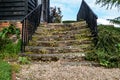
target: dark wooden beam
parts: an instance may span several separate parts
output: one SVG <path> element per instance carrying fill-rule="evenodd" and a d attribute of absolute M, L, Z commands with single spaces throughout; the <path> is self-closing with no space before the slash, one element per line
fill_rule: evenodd
<path fill-rule="evenodd" d="M 10 19 L 10 20 L 13 19 L 14 21 L 16 15 L 16 19 L 22 19 L 23 17 L 24 16 L 25 16 L 30 12 L 37 7 L 38 1 L 39 0 L 0 0 L 0 20 L 6 20 Z M 11 15 L 11 18 L 10 17 Z"/>

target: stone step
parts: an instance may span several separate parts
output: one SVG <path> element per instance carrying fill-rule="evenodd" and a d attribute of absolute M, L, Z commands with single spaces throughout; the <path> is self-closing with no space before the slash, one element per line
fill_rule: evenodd
<path fill-rule="evenodd" d="M 29 46 L 36 46 L 49 47 L 59 47 L 72 46 L 85 45 L 85 44 L 89 45 L 93 42 L 89 40 L 67 40 L 65 41 L 33 41 L 29 42 Z"/>
<path fill-rule="evenodd" d="M 63 47 L 42 47 L 36 46 L 38 47 L 34 46 L 26 46 L 25 50 L 27 51 L 25 52 L 28 52 L 40 54 L 55 54 L 68 53 L 73 53 L 84 52 L 84 50 L 78 47 L 67 46 Z"/>
<path fill-rule="evenodd" d="M 90 29 L 87 25 L 85 21 L 81 21 L 83 22 L 68 23 L 62 24 L 64 23 L 53 23 L 43 24 L 39 26 L 35 32 L 36 33 L 32 36 L 32 40 L 29 43 L 25 48 L 25 53 L 21 54 L 23 56 L 28 56 L 30 57 L 39 59 L 44 60 L 49 60 L 53 59 L 57 60 L 62 58 L 67 59 L 75 59 L 76 61 L 76 58 L 80 60 L 85 54 L 87 52 L 91 52 L 93 51 L 92 48 L 94 45 L 92 42 L 93 38 Z M 72 64 L 71 62 L 70 64 Z"/>
<path fill-rule="evenodd" d="M 79 34 L 83 33 L 86 34 L 90 34 L 91 32 L 89 28 L 85 28 L 83 29 L 76 30 L 62 31 L 50 31 L 42 30 L 38 30 L 34 33 L 40 35 L 65 35 L 69 34 L 70 35 L 75 34 Z"/>
<path fill-rule="evenodd" d="M 87 34 L 81 33 L 83 34 L 79 34 L 65 35 L 33 35 L 32 38 L 33 41 L 57 41 L 70 40 L 79 40 L 87 38 L 91 40 L 92 40 L 92 35 L 91 34 Z"/>
<path fill-rule="evenodd" d="M 69 60 L 76 58 L 80 60 L 81 58 L 82 60 L 84 56 L 85 58 L 85 54 L 83 53 L 70 53 L 64 54 L 66 53 L 61 54 L 63 53 L 59 54 L 39 54 L 33 53 L 33 54 L 26 52 L 27 53 L 23 53 L 19 54 L 22 56 L 26 56 L 30 57 L 35 60 L 49 61 L 53 61 L 62 60 L 66 60 L 64 61 Z"/>
<path fill-rule="evenodd" d="M 57 31 L 62 31 L 75 30 L 83 29 L 88 28 L 86 24 L 82 24 L 84 25 L 76 26 L 65 26 L 65 24 L 63 28 L 63 26 L 61 27 L 49 27 L 51 26 L 47 27 L 39 27 L 38 26 L 37 31 L 41 32 L 42 31 L 46 31 L 44 32 L 48 31 L 46 32 L 50 31 L 48 32 L 52 31 L 50 32 Z"/>
<path fill-rule="evenodd" d="M 50 23 L 42 27 L 49 27 L 53 28 L 64 27 L 72 27 L 76 26 L 87 25 L 86 22 L 87 21 L 83 21 L 79 22 L 69 23 Z"/>
<path fill-rule="evenodd" d="M 42 61 L 43 61 L 43 63 L 41 63 L 46 65 L 48 63 L 44 63 L 45 60 L 46 61 L 59 61 L 61 65 L 66 66 L 91 66 L 98 67 L 101 65 L 99 63 L 92 61 L 86 61 L 84 57 L 85 57 L 85 54 L 83 53 L 76 53 L 62 54 L 31 54 L 21 53 L 20 56 L 29 57 L 33 60 L 37 60 L 36 62 L 33 63 L 39 64 L 39 61 L 38 60 Z"/>

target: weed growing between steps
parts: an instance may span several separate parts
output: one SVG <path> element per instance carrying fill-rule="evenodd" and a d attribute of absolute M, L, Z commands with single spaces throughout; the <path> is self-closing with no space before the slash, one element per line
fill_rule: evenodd
<path fill-rule="evenodd" d="M 24 65 L 25 64 L 30 64 L 30 59 L 27 57 L 19 57 L 18 60 L 19 63 Z"/>
<path fill-rule="evenodd" d="M 94 49 L 94 52 L 90 53 L 87 54 L 86 57 L 87 60 L 92 60 L 97 61 L 103 66 L 110 68 L 115 67 L 119 67 L 120 69 L 120 28 L 116 28 L 111 26 L 108 26 L 100 25 L 98 28 L 99 31 L 97 39 L 98 39 L 97 43 Z"/>

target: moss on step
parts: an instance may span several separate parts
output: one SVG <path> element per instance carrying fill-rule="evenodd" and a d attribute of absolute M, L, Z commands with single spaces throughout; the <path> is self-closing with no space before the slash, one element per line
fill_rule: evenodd
<path fill-rule="evenodd" d="M 27 54 L 33 54 L 33 52 L 24 52 Z"/>
<path fill-rule="evenodd" d="M 39 54 L 56 54 L 61 53 L 59 54 L 64 53 L 68 53 L 72 52 L 70 53 L 82 52 L 83 51 L 80 47 L 80 49 L 77 47 L 38 47 L 28 46 L 27 48 L 26 46 L 26 51 L 29 52 L 31 52 Z"/>
<path fill-rule="evenodd" d="M 48 47 L 60 47 L 71 46 L 75 45 L 88 44 L 92 43 L 93 42 L 89 39 L 85 38 L 84 39 L 78 40 L 72 40 L 58 41 L 38 41 L 34 42 L 36 41 L 31 41 L 29 44 L 29 46 L 35 46 Z"/>
<path fill-rule="evenodd" d="M 40 53 L 43 54 L 47 54 L 48 52 L 48 50 L 47 50 L 43 48 L 44 49 L 41 49 Z"/>
<path fill-rule="evenodd" d="M 78 45 L 74 44 L 73 46 L 83 48 L 90 48 L 94 46 L 94 44 L 92 43 L 88 43 L 90 44 L 84 44 Z"/>
<path fill-rule="evenodd" d="M 92 39 L 91 35 L 92 37 L 90 29 L 87 26 L 85 22 L 75 22 L 77 23 L 63 24 L 54 24 L 40 25 L 43 27 L 38 27 L 37 31 L 35 33 L 32 38 L 32 41 L 29 42 L 29 46 L 27 48 L 26 46 L 26 51 L 29 51 L 27 52 L 25 53 L 27 54 L 60 54 L 64 53 L 62 54 L 77 53 L 82 52 L 91 51 L 90 47 L 92 47 L 92 41 L 93 37 Z"/>
<path fill-rule="evenodd" d="M 37 41 L 39 38 L 40 37 L 32 37 L 32 40 Z"/>

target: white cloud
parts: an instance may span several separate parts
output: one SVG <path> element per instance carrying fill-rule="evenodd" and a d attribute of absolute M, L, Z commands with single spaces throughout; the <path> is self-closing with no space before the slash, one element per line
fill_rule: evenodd
<path fill-rule="evenodd" d="M 110 25 L 109 24 L 111 23 L 105 19 L 99 19 L 97 20 L 98 24 Z"/>
<path fill-rule="evenodd" d="M 104 19 L 99 19 L 97 20 L 98 24 L 109 25 L 114 25 L 116 27 L 120 27 L 120 25 L 117 25 L 109 22 L 108 20 Z"/>

